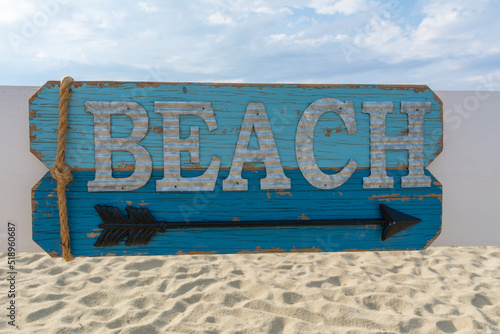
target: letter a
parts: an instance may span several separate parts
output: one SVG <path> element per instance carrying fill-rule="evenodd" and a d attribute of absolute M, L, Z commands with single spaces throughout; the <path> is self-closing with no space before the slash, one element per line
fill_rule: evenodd
<path fill-rule="evenodd" d="M 238 140 L 229 175 L 223 182 L 223 191 L 244 191 L 248 189 L 248 181 L 241 177 L 244 162 L 263 162 L 266 170 L 266 177 L 260 180 L 261 190 L 282 189 L 291 189 L 291 184 L 290 179 L 285 176 L 278 152 L 264 105 L 261 103 L 249 103 L 245 113 Z M 249 150 L 248 147 L 250 138 L 253 130 L 255 130 L 259 146 L 259 150 Z"/>

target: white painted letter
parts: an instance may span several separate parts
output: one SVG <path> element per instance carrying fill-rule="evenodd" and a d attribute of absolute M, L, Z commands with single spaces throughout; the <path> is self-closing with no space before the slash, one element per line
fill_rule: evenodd
<path fill-rule="evenodd" d="M 152 168 L 152 161 L 149 152 L 142 146 L 138 144 L 146 135 L 148 131 L 148 118 L 147 113 L 142 106 L 134 102 L 114 101 L 87 101 L 85 104 L 85 111 L 93 114 L 94 118 L 95 165 L 95 180 L 88 182 L 88 192 L 95 192 L 129 191 L 138 189 L 146 184 L 151 176 Z M 126 151 L 131 153 L 135 160 L 135 168 L 133 172 L 129 177 L 123 178 L 113 178 L 112 173 L 112 151 Z M 131 118 L 133 127 L 131 133 L 128 137 L 120 138 L 113 138 L 111 135 L 111 115 L 125 115 Z"/>
<path fill-rule="evenodd" d="M 155 102 L 155 112 L 160 113 L 163 117 L 164 171 L 164 179 L 156 181 L 156 187 L 157 191 L 169 192 L 176 191 L 213 191 L 215 187 L 221 161 L 219 157 L 213 156 L 210 164 L 207 170 L 201 175 L 197 177 L 187 178 L 181 177 L 180 160 L 180 151 L 188 151 L 191 156 L 191 162 L 195 163 L 199 163 L 199 153 L 200 149 L 199 136 L 199 127 L 194 126 L 190 127 L 190 136 L 184 139 L 180 138 L 180 115 L 193 115 L 198 116 L 204 120 L 208 127 L 209 131 L 217 129 L 217 125 L 214 113 L 212 108 L 210 102 L 200 102 L 192 101 L 188 102 L 176 101 L 164 101 L 159 102 Z"/>
<path fill-rule="evenodd" d="M 291 189 L 291 184 L 290 179 L 285 176 L 278 152 L 264 105 L 261 103 L 248 103 L 246 111 L 240 131 L 238 140 L 229 175 L 223 182 L 223 191 L 244 191 L 248 189 L 248 181 L 241 177 L 244 162 L 263 162 L 266 170 L 266 177 L 260 180 L 261 190 L 282 189 Z M 248 147 L 251 135 L 253 130 L 255 130 L 259 146 L 259 150 L 249 150 Z"/>
<path fill-rule="evenodd" d="M 346 182 L 356 170 L 357 164 L 355 160 L 351 159 L 341 171 L 333 175 L 329 175 L 322 172 L 316 162 L 313 149 L 314 131 L 319 118 L 324 114 L 328 112 L 334 112 L 340 116 L 346 126 L 348 134 L 352 134 L 357 132 L 355 115 L 352 101 L 347 101 L 344 103 L 334 98 L 322 98 L 312 103 L 304 112 L 301 117 L 297 128 L 295 142 L 295 147 L 297 163 L 302 174 L 307 181 L 313 186 L 319 189 L 332 189 L 340 186 Z"/>
<path fill-rule="evenodd" d="M 424 173 L 424 117 L 425 113 L 430 112 L 431 103 L 423 101 L 409 102 L 401 101 L 401 113 L 406 113 L 408 116 L 408 135 L 402 136 L 386 136 L 386 114 L 393 112 L 393 102 L 389 101 L 382 101 L 380 102 L 363 102 L 363 113 L 370 114 L 370 168 L 371 172 L 370 177 L 363 177 L 363 188 L 367 189 L 372 188 L 393 188 L 394 184 L 394 178 L 387 176 L 386 167 L 386 150 L 400 150 L 404 149 L 409 151 L 409 171 L 408 175 L 401 178 L 401 188 L 422 187 L 431 187 L 431 178 Z"/>

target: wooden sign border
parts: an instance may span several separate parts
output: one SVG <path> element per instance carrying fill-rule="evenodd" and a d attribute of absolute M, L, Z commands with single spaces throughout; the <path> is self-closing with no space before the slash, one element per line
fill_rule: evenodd
<path fill-rule="evenodd" d="M 73 166 L 69 164 L 76 175 L 75 181 L 69 184 L 67 193 L 74 252 L 78 256 L 166 254 L 209 253 L 324 251 L 421 249 L 426 247 L 440 234 L 441 226 L 442 186 L 426 169 L 425 174 L 433 179 L 430 188 L 401 188 L 397 181 L 393 189 L 360 189 L 365 200 L 358 200 L 355 190 L 369 174 L 368 167 L 359 167 L 349 181 L 337 189 L 319 192 L 306 181 L 297 169 L 284 164 L 285 175 L 293 175 L 292 182 L 303 189 L 299 197 L 289 191 L 271 190 L 265 191 L 259 190 L 259 180 L 264 172 L 262 167 L 254 167 L 243 171 L 243 177 L 249 179 L 249 190 L 245 193 L 233 192 L 225 198 L 223 191 L 218 191 L 219 209 L 224 201 L 243 201 L 249 197 L 260 204 L 266 201 L 280 210 L 274 216 L 263 210 L 269 219 L 311 220 L 324 219 L 326 214 L 347 219 L 380 217 L 379 204 L 385 204 L 422 219 L 422 223 L 402 232 L 392 240 L 380 241 L 381 226 L 371 225 L 353 227 L 258 228 L 221 229 L 216 232 L 200 229 L 188 232 L 181 230 L 155 237 L 147 247 L 118 245 L 111 250 L 92 247 L 102 230 L 98 228 L 97 213 L 88 218 L 89 211 L 81 212 L 71 203 L 82 200 L 75 194 L 82 194 L 87 182 L 92 179 L 92 168 Z M 426 166 L 442 151 L 442 102 L 427 86 L 387 85 L 234 84 L 86 82 L 75 82 L 72 87 L 73 91 L 70 101 L 70 116 L 82 90 L 117 89 L 151 91 L 165 86 L 177 91 L 175 99 L 184 96 L 194 88 L 215 90 L 223 88 L 240 93 L 246 89 L 261 92 L 274 89 L 301 89 L 324 97 L 328 96 L 339 97 L 334 91 L 365 89 L 388 93 L 391 97 L 403 92 L 409 92 L 417 97 L 427 94 L 425 99 L 432 100 L 433 112 L 439 109 L 439 126 L 433 127 L 437 132 L 433 155 L 426 158 Z M 34 240 L 53 256 L 61 256 L 58 241 L 58 219 L 54 181 L 48 173 L 33 189 L 33 230 Z M 39 148 L 38 140 L 51 131 L 38 126 L 39 119 L 49 116 L 38 110 L 42 104 L 53 116 L 59 82 L 49 81 L 30 100 L 30 140 L 32 153 L 50 168 L 53 161 L 49 154 Z M 126 205 L 150 207 L 152 215 L 159 220 L 180 219 L 187 220 L 181 214 L 163 215 L 172 212 L 158 210 L 150 203 L 137 200 L 137 190 L 133 196 L 123 193 L 120 199 L 108 199 L 94 192 L 92 199 L 85 200 L 85 208 L 99 205 L 116 205 L 124 215 Z M 141 191 L 157 203 L 153 181 L 161 179 L 161 168 L 153 167 L 153 177 Z M 248 205 L 248 214 L 238 217 L 225 212 L 218 220 L 251 220 L 251 214 L 260 211 L 255 205 Z M 185 203 L 193 200 L 194 196 L 182 193 L 171 193 L 167 196 L 162 195 L 160 199 Z M 297 208 L 311 197 L 322 204 L 301 214 Z M 408 167 L 391 165 L 387 168 L 389 176 L 399 179 Z M 130 172 L 130 166 L 114 164 L 115 174 L 125 175 Z M 226 178 L 229 167 L 222 167 L 215 187 L 222 188 L 221 180 Z M 197 221 L 206 220 L 199 212 L 187 218 Z M 287 113 L 300 115 L 308 104 L 303 104 L 299 113 L 295 110 L 286 110 Z M 79 130 L 71 127 L 69 134 L 70 151 L 74 133 Z M 339 172 L 336 168 L 321 166 L 322 170 L 330 170 L 329 174 Z M 127 96 L 126 100 L 141 101 L 139 96 Z M 188 174 L 196 173 L 196 167 L 184 171 L 185 163 L 182 170 Z M 419 203 L 419 208 L 409 208 L 408 202 Z M 224 110 L 216 110 L 217 118 L 224 117 Z M 205 200 L 214 201 L 207 193 L 202 193 Z M 145 106 L 147 113 L 151 114 L 151 106 Z M 316 198 L 320 192 L 329 196 Z M 364 127 L 358 125 L 358 133 Z M 358 209 L 369 206 L 366 210 Z"/>

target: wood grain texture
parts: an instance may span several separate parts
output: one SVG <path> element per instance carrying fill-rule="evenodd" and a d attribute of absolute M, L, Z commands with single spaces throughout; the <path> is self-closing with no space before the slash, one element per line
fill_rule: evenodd
<path fill-rule="evenodd" d="M 401 177 L 408 174 L 408 150 L 387 151 L 388 175 L 395 177 L 394 189 L 363 189 L 363 177 L 369 176 L 370 158 L 370 116 L 362 113 L 362 102 L 367 101 L 392 101 L 395 111 L 387 117 L 387 136 L 405 136 L 408 132 L 408 117 L 401 113 L 401 101 L 423 101 L 431 103 L 431 110 L 424 118 L 424 166 L 428 165 L 442 150 L 442 104 L 438 97 L 426 86 L 339 85 L 147 83 L 75 82 L 69 104 L 69 130 L 67 140 L 66 162 L 73 170 L 75 177 L 67 192 L 72 251 L 75 256 L 183 254 L 205 253 L 272 252 L 423 249 L 439 235 L 441 229 L 442 189 L 438 181 L 426 170 L 425 174 L 432 177 L 432 186 L 427 188 L 401 188 Z M 141 143 L 152 156 L 153 172 L 150 182 L 137 190 L 125 192 L 88 193 L 87 182 L 94 179 L 94 145 L 93 116 L 85 111 L 85 101 L 123 101 L 139 103 L 147 112 L 149 119 L 149 131 Z M 117 206 L 125 214 L 126 205 L 146 206 L 157 220 L 178 221 L 232 221 L 367 218 L 380 218 L 380 203 L 421 219 L 420 223 L 385 241 L 381 241 L 382 225 L 320 227 L 209 229 L 177 230 L 155 235 L 148 245 L 127 247 L 122 244 L 108 248 L 97 248 L 93 246 L 101 231 L 98 226 L 101 222 L 94 208 L 96 204 Z M 209 101 L 215 113 L 218 128 L 209 132 L 206 123 L 197 116 L 182 116 L 180 122 L 181 139 L 189 136 L 191 126 L 199 126 L 200 150 L 200 163 L 194 163 L 187 152 L 181 152 L 181 176 L 186 177 L 199 176 L 205 171 L 214 155 L 222 159 L 214 192 L 157 192 L 155 182 L 163 178 L 162 116 L 154 111 L 154 101 Z M 222 190 L 222 182 L 228 176 L 245 111 L 249 103 L 263 103 L 286 176 L 291 179 L 291 189 L 277 191 L 260 189 L 260 180 L 266 176 L 262 163 L 245 163 L 242 177 L 248 180 L 248 191 L 230 192 Z M 324 114 L 317 123 L 314 134 L 314 154 L 319 167 L 328 174 L 337 173 L 352 157 L 358 164 L 358 168 L 347 182 L 332 190 L 318 190 L 305 180 L 297 165 L 295 149 L 295 136 L 300 117 L 311 103 L 326 96 L 353 103 L 358 131 L 349 135 L 340 117 L 332 112 Z M 48 82 L 30 99 L 30 134 L 31 150 L 48 168 L 54 164 L 57 142 L 58 86 L 56 82 Z M 33 189 L 33 239 L 52 256 L 61 256 L 55 182 L 48 173 Z M 134 158 L 128 152 L 113 152 L 113 177 L 127 177 L 134 168 Z M 125 137 L 130 134 L 132 123 L 129 117 L 114 115 L 111 121 L 112 136 Z M 248 149 L 258 149 L 256 136 L 252 135 Z"/>
<path fill-rule="evenodd" d="M 328 113 L 322 116 L 316 127 L 314 151 L 319 167 L 342 167 L 352 158 L 356 160 L 360 169 L 370 167 L 369 142 L 369 115 L 362 113 L 362 101 L 393 101 L 395 112 L 387 116 L 387 136 L 397 136 L 406 133 L 408 126 L 408 116 L 400 113 L 401 101 L 431 101 L 431 112 L 425 116 L 424 166 L 428 165 L 442 150 L 442 108 L 439 98 L 426 86 L 337 85 L 316 85 L 208 84 L 186 83 L 88 83 L 76 82 L 69 103 L 69 128 L 67 140 L 67 164 L 74 169 L 94 169 L 93 118 L 91 114 L 84 111 L 85 101 L 114 100 L 138 102 L 148 113 L 150 131 L 141 143 L 150 153 L 153 159 L 153 168 L 163 168 L 162 116 L 154 111 L 154 101 L 210 101 L 216 115 L 217 129 L 210 132 L 203 120 L 195 116 L 181 117 L 181 136 L 188 137 L 190 126 L 200 126 L 200 164 L 191 164 L 188 153 L 181 156 L 182 166 L 186 168 L 207 168 L 214 154 L 222 159 L 221 168 L 230 167 L 235 150 L 239 131 L 248 102 L 261 102 L 265 106 L 282 163 L 284 168 L 297 168 L 294 146 L 296 129 L 301 115 L 312 102 L 325 97 L 332 97 L 342 101 L 353 100 L 358 132 L 349 136 L 342 121 L 335 113 Z M 31 150 L 48 168 L 54 163 L 56 148 L 57 110 L 59 89 L 55 83 L 49 82 L 39 90 L 30 101 L 30 126 Z M 127 116 L 114 116 L 112 120 L 112 136 L 123 137 L 130 135 L 132 124 Z M 128 171 L 133 168 L 133 157 L 125 152 L 114 152 L 113 157 L 113 167 Z M 389 151 L 387 161 L 388 168 L 407 166 L 407 151 Z M 250 148 L 256 148 L 257 143 L 254 135 L 250 143 Z"/>
<path fill-rule="evenodd" d="M 402 189 L 397 181 L 394 189 L 362 190 L 362 177 L 368 176 L 369 170 L 357 170 L 349 181 L 335 190 L 318 190 L 307 183 L 297 169 L 284 171 L 292 183 L 292 189 L 284 191 L 260 191 L 259 181 L 265 174 L 264 170 L 244 171 L 242 176 L 249 180 L 249 190 L 245 192 L 222 192 L 222 180 L 228 173 L 227 169 L 222 171 L 214 192 L 190 193 L 186 192 L 168 193 L 156 192 L 154 182 L 150 182 L 140 190 L 122 193 L 88 193 L 86 183 L 93 178 L 93 171 L 80 171 L 75 173 L 75 181 L 69 184 L 67 193 L 72 249 L 74 256 L 179 254 L 193 252 L 230 253 L 260 251 L 287 252 L 300 250 L 327 251 L 366 250 L 408 250 L 425 248 L 439 233 L 441 228 L 442 188 L 434 178 L 432 188 Z M 191 221 L 300 220 L 358 218 L 381 218 L 379 207 L 381 203 L 423 220 L 419 223 L 385 241 L 381 241 L 382 225 L 281 228 L 201 229 L 174 230 L 155 235 L 148 245 L 127 247 L 123 245 L 107 248 L 97 248 L 93 246 L 101 231 L 97 225 L 102 222 L 94 208 L 96 204 L 117 206 L 125 216 L 125 207 L 129 205 L 147 207 L 156 219 L 174 222 Z M 52 256 L 60 256 L 58 215 L 56 202 L 55 181 L 47 174 L 33 190 L 33 239 Z M 151 181 L 160 180 L 162 172 L 154 171 Z M 388 174 L 398 180 L 401 171 L 393 170 Z M 193 176 L 199 172 L 185 171 L 183 176 Z M 117 177 L 126 176 L 131 172 L 116 172 Z"/>

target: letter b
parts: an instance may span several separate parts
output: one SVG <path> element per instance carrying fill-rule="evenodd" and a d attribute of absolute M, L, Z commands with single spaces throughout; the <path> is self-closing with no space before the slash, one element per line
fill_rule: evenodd
<path fill-rule="evenodd" d="M 147 113 L 143 107 L 134 102 L 112 101 L 87 101 L 85 104 L 85 111 L 93 114 L 94 118 L 95 165 L 95 179 L 88 182 L 88 192 L 95 192 L 129 191 L 138 189 L 147 183 L 152 173 L 152 161 L 149 152 L 142 146 L 138 144 L 146 135 L 148 131 L 148 118 Z M 135 168 L 133 172 L 129 177 L 121 178 L 114 178 L 112 175 L 112 151 L 126 151 L 131 153 L 135 160 Z M 133 126 L 131 133 L 128 137 L 113 138 L 111 135 L 111 115 L 125 115 L 131 118 Z"/>

